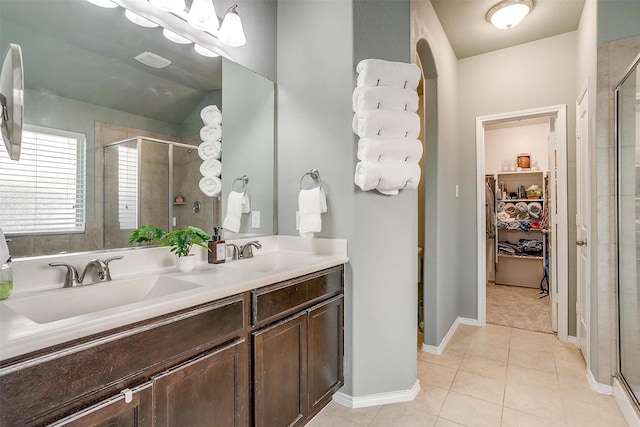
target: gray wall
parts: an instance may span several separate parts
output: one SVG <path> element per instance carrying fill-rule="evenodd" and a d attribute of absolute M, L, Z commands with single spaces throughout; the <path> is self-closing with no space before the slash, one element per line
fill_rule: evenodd
<path fill-rule="evenodd" d="M 600 44 L 631 37 L 640 34 L 640 1 L 636 0 L 597 0 L 597 43 Z"/>
<path fill-rule="evenodd" d="M 568 228 L 569 242 L 575 241 L 575 123 L 577 40 L 576 31 L 526 44 L 464 59 L 459 61 L 459 84 L 460 164 L 465 166 L 460 169 L 460 239 L 458 243 L 461 259 L 471 263 L 477 259 L 476 242 L 477 231 L 476 227 L 475 118 L 479 116 L 563 104 L 567 104 L 567 135 L 568 205 Z M 460 315 L 475 318 L 476 302 L 477 273 L 474 267 L 461 269 L 461 288 Z M 576 330 L 575 302 L 576 298 L 576 257 L 575 246 L 569 244 L 569 335 L 575 336 Z"/>
<path fill-rule="evenodd" d="M 409 62 L 409 1 L 337 1 L 280 1 L 278 12 L 278 234 L 295 235 L 295 215 L 300 177 L 311 168 L 317 168 L 322 176 L 327 194 L 328 212 L 323 215 L 323 231 L 316 236 L 348 239 L 350 261 L 346 271 L 345 386 L 342 391 L 350 396 L 363 396 L 384 392 L 409 390 L 417 378 L 415 350 L 417 314 L 417 209 L 415 192 L 405 191 L 396 197 L 383 196 L 374 192 L 362 192 L 352 183 L 356 160 L 356 138 L 351 129 L 351 97 L 355 84 L 355 64 L 364 57 Z"/>
<path fill-rule="evenodd" d="M 425 209 L 426 213 L 424 277 L 425 344 L 439 346 L 461 312 L 459 306 L 460 296 L 471 300 L 475 299 L 475 289 L 464 295 L 460 294 L 460 270 L 475 267 L 475 260 L 464 259 L 458 247 L 459 223 L 459 200 L 455 196 L 455 186 L 458 182 L 460 168 L 458 134 L 459 123 L 458 114 L 458 63 L 431 3 L 427 1 L 412 1 L 411 6 L 412 33 L 411 37 L 412 55 L 419 44 L 422 64 L 426 68 L 429 55 L 423 43 L 428 43 L 437 76 L 435 80 L 430 74 L 430 82 L 426 86 L 426 99 L 437 96 L 437 113 L 432 115 L 427 114 L 425 127 L 427 132 L 425 177 L 426 187 Z M 467 317 L 475 318 L 475 313 L 467 313 Z"/>

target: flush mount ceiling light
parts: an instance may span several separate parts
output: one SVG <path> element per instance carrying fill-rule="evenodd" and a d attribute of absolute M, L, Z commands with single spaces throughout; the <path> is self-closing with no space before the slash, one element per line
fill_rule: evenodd
<path fill-rule="evenodd" d="M 119 5 L 110 0 L 86 0 L 93 4 L 101 7 L 108 8 L 115 8 Z"/>
<path fill-rule="evenodd" d="M 154 28 L 159 26 L 155 23 L 150 20 L 143 17 L 129 10 L 125 10 L 125 15 L 127 19 L 128 19 L 135 24 L 136 24 L 143 27 L 150 28 Z"/>
<path fill-rule="evenodd" d="M 228 9 L 221 24 L 218 37 L 221 42 L 229 46 L 238 47 L 245 45 L 246 39 L 240 17 L 237 12 L 237 5 L 234 5 Z"/>
<path fill-rule="evenodd" d="M 194 0 L 189 11 L 187 18 L 188 23 L 195 28 L 203 31 L 212 32 L 218 30 L 219 26 L 218 18 L 212 0 Z"/>
<path fill-rule="evenodd" d="M 486 19 L 498 29 L 511 29 L 521 22 L 533 8 L 534 5 L 533 0 L 503 0 L 495 5 L 487 12 Z"/>

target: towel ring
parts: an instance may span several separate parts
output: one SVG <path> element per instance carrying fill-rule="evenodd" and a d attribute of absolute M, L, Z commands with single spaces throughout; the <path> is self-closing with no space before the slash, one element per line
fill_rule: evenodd
<path fill-rule="evenodd" d="M 237 181 L 239 181 L 243 184 L 242 191 L 243 194 L 246 193 L 247 188 L 249 180 L 248 176 L 246 175 L 244 175 L 235 179 L 234 180 L 231 187 L 233 191 L 233 187 Z"/>
<path fill-rule="evenodd" d="M 322 180 L 319 173 L 317 169 L 314 168 L 307 172 L 301 177 L 300 182 L 300 188 L 302 191 L 302 185 L 303 181 L 306 176 L 310 176 L 314 181 L 318 181 L 319 183 L 319 188 L 322 188 Z"/>

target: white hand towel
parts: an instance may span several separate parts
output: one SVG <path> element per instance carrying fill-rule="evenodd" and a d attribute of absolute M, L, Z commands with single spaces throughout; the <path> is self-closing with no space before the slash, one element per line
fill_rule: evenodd
<path fill-rule="evenodd" d="M 410 112 L 375 110 L 369 111 L 360 111 L 355 113 L 353 119 L 353 130 L 360 138 L 371 137 L 404 138 L 417 139 L 420 129 L 420 118 L 416 113 Z"/>
<path fill-rule="evenodd" d="M 300 190 L 298 199 L 299 221 L 299 234 L 303 237 L 313 237 L 314 233 L 321 231 L 322 227 L 321 214 L 327 212 L 326 197 L 322 186 L 307 190 Z"/>
<path fill-rule="evenodd" d="M 357 158 L 362 161 L 375 162 L 400 161 L 404 161 L 412 163 L 418 163 L 422 156 L 423 152 L 423 148 L 422 144 L 419 140 L 402 138 L 385 138 L 374 137 L 370 138 L 361 138 L 358 143 L 358 147 Z"/>
<path fill-rule="evenodd" d="M 200 166 L 200 172 L 203 177 L 219 177 L 221 174 L 221 170 L 222 166 L 220 161 L 216 159 L 211 159 L 209 160 L 205 160 Z"/>
<path fill-rule="evenodd" d="M 405 162 L 359 162 L 356 166 L 356 171 L 354 181 L 363 191 L 369 191 L 375 189 L 383 194 L 390 195 L 397 195 L 401 189 L 416 189 L 420 179 L 421 171 L 418 164 Z"/>
<path fill-rule="evenodd" d="M 222 114 L 217 105 L 208 105 L 201 110 L 200 114 L 201 118 L 205 125 L 212 125 L 210 126 L 219 125 L 222 123 Z"/>
<path fill-rule="evenodd" d="M 378 59 L 365 59 L 358 63 L 356 70 L 359 74 L 357 81 L 357 86 L 391 86 L 405 89 L 416 90 L 421 77 L 421 72 L 416 64 L 386 61 Z"/>
<path fill-rule="evenodd" d="M 242 213 L 250 213 L 251 211 L 251 206 L 249 197 L 247 192 L 245 191 L 243 196 L 242 203 Z"/>
<path fill-rule="evenodd" d="M 221 140 L 221 125 L 207 125 L 202 127 L 200 131 L 200 136 L 203 141 L 216 140 Z"/>
<path fill-rule="evenodd" d="M 353 94 L 353 111 L 375 110 L 378 109 L 394 111 L 405 111 L 416 112 L 418 108 L 419 100 L 417 91 L 386 86 L 378 87 L 355 87 Z"/>
<path fill-rule="evenodd" d="M 9 260 L 10 256 L 9 250 L 6 241 L 5 237 L 3 233 L 2 228 L 0 228 L 0 265 L 3 264 Z"/>
<path fill-rule="evenodd" d="M 219 195 L 221 191 L 221 182 L 220 178 L 216 177 L 203 177 L 199 182 L 199 187 L 202 192 L 207 196 L 211 197 L 215 197 Z"/>
<path fill-rule="evenodd" d="M 223 228 L 227 229 L 233 232 L 239 232 L 241 223 L 241 216 L 243 212 L 243 201 L 245 197 L 245 193 L 235 192 L 237 191 L 231 191 L 228 197 L 227 206 L 227 213 L 224 219 L 223 224 Z"/>
<path fill-rule="evenodd" d="M 205 161 L 210 160 L 219 159 L 221 156 L 221 142 L 214 140 L 208 140 L 201 143 L 198 147 L 198 153 L 200 158 Z"/>

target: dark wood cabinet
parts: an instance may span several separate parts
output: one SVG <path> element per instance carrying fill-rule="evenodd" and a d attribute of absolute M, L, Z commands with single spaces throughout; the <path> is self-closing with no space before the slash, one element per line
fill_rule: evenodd
<path fill-rule="evenodd" d="M 254 382 L 254 427 L 292 426 L 301 425 L 306 413 L 306 382 L 305 378 L 306 368 L 306 314 L 302 313 L 253 333 Z"/>
<path fill-rule="evenodd" d="M 221 348 L 214 350 L 167 371 L 153 378 L 155 427 L 189 426 L 191 427 L 206 426 L 233 427 L 248 426 L 248 393 L 249 387 L 248 374 L 247 345 L 246 340 L 242 339 Z"/>
<path fill-rule="evenodd" d="M 109 427 L 113 426 L 124 427 L 150 427 L 153 425 L 152 420 L 153 393 L 152 391 L 153 383 L 150 381 L 140 386 L 127 391 L 114 396 L 50 425 L 50 427 L 84 427 L 88 426 L 97 427 Z"/>
<path fill-rule="evenodd" d="M 344 383 L 343 368 L 344 339 L 343 324 L 343 296 L 341 294 L 301 312 L 255 331 L 252 335 L 253 344 L 254 374 L 254 427 L 279 427 L 303 425 L 330 401 L 332 396 Z"/>
<path fill-rule="evenodd" d="M 344 317 L 343 296 L 339 296 L 319 305 L 308 311 L 307 320 L 307 348 L 308 410 L 309 416 L 313 416 L 331 400 L 332 396 L 344 383 L 343 361 L 344 347 Z"/>
<path fill-rule="evenodd" d="M 176 426 L 265 427 L 302 426 L 331 400 L 332 395 L 343 385 L 344 322 L 343 291 L 343 265 L 307 275 L 80 339 L 0 362 L 0 426 L 99 426 L 172 427 Z"/>

